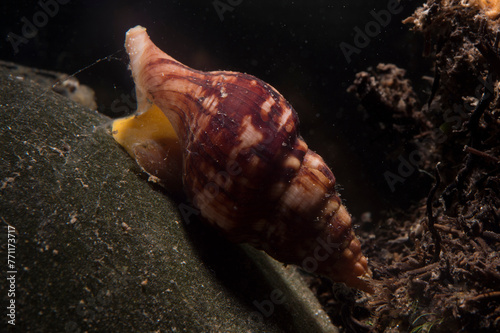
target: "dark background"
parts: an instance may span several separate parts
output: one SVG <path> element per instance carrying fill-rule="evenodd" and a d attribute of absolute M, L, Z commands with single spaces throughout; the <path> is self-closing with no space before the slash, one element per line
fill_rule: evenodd
<path fill-rule="evenodd" d="M 411 203 L 411 181 L 391 192 L 383 176 L 386 170 L 394 171 L 394 161 L 384 161 L 385 153 L 377 147 L 377 137 L 382 134 L 370 130 L 354 96 L 345 92 L 357 73 L 381 62 L 392 63 L 407 70 L 407 76 L 422 90 L 417 92 L 425 99 L 423 75 L 432 75 L 430 62 L 422 58 L 423 40 L 400 22 L 424 1 L 402 1 L 403 11 L 391 17 L 390 23 L 358 54 L 354 54 L 349 64 L 338 46 L 343 42 L 353 44 L 355 26 L 364 29 L 367 23 L 374 20 L 369 11 L 386 9 L 389 1 L 315 1 L 223 0 L 232 10 L 224 12 L 222 21 L 212 0 L 116 1 L 70 1 L 66 4 L 60 4 L 56 14 L 48 20 L 26 44 L 20 44 L 17 54 L 6 36 L 12 32 L 22 37 L 23 17 L 32 23 L 34 15 L 42 10 L 38 1 L 4 1 L 0 6 L 0 59 L 35 67 L 76 74 L 79 81 L 92 87 L 96 92 L 99 111 L 113 117 L 134 111 L 126 106 L 121 95 L 130 96 L 133 86 L 123 47 L 125 31 L 138 24 L 145 26 L 154 43 L 178 60 L 196 69 L 209 70 L 233 70 L 253 74 L 274 86 L 289 100 L 299 114 L 301 121 L 301 132 L 309 146 L 323 157 L 331 167 L 341 187 L 341 194 L 351 212 L 356 217 L 368 210 L 376 215 L 382 209 L 405 208 Z"/>

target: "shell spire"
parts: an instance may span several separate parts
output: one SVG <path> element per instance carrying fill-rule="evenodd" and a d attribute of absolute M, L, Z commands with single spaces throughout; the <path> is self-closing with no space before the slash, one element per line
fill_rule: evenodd
<path fill-rule="evenodd" d="M 365 291 L 373 292 L 367 260 L 361 253 L 361 246 L 352 229 L 350 216 L 336 192 L 334 175 L 319 155 L 310 150 L 298 133 L 298 115 L 281 94 L 268 84 L 251 75 L 226 71 L 204 72 L 191 69 L 172 58 L 154 45 L 143 27 L 137 26 L 127 31 L 125 46 L 130 58 L 130 67 L 135 82 L 138 101 L 138 114 L 149 112 L 153 104 L 158 107 L 171 123 L 179 141 L 182 161 L 182 180 L 185 193 L 207 222 L 218 229 L 231 241 L 249 243 L 262 250 L 281 262 L 295 264 L 311 272 L 327 276 L 334 280 Z M 153 158 L 159 161 L 144 169 L 151 174 L 162 174 L 162 168 L 167 168 L 168 161 L 158 159 L 156 149 Z M 116 139 L 130 151 L 116 136 L 127 136 L 127 126 L 113 125 L 113 132 Z M 142 149 L 141 159 L 146 155 L 147 147 Z"/>

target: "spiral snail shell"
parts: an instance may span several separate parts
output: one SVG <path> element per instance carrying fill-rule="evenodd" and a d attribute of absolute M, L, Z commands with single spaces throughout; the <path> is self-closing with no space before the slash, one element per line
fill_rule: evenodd
<path fill-rule="evenodd" d="M 129 152 L 148 173 L 167 183 L 174 172 L 181 172 L 184 191 L 208 223 L 217 228 L 231 241 L 249 243 L 282 262 L 294 264 L 361 290 L 372 291 L 367 260 L 361 253 L 361 246 L 352 229 L 350 216 L 335 189 L 335 177 L 321 157 L 309 149 L 298 133 L 298 115 L 288 102 L 273 87 L 253 76 L 241 73 L 224 71 L 204 72 L 189 68 L 163 52 L 153 44 L 143 27 L 137 26 L 127 31 L 125 46 L 130 58 L 130 66 L 135 83 L 139 111 L 130 119 L 114 121 L 113 135 Z"/>

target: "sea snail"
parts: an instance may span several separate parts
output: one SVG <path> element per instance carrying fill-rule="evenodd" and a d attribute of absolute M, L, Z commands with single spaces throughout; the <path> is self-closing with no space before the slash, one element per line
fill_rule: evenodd
<path fill-rule="evenodd" d="M 362 254 L 360 244 L 351 227 L 351 218 L 336 192 L 334 175 L 319 155 L 310 150 L 299 134 L 297 113 L 276 89 L 257 78 L 243 73 L 223 71 L 205 72 L 192 69 L 175 60 L 154 45 L 143 27 L 137 26 L 127 31 L 125 47 L 130 59 L 130 67 L 136 87 L 138 110 L 134 116 L 114 122 L 112 131 L 115 138 L 136 160 L 143 169 L 165 185 L 170 187 L 172 175 L 182 173 L 183 188 L 187 196 L 200 211 L 204 220 L 218 229 L 231 241 L 250 243 L 283 263 L 300 265 L 308 270 L 365 291 L 373 291 L 367 260 Z"/>

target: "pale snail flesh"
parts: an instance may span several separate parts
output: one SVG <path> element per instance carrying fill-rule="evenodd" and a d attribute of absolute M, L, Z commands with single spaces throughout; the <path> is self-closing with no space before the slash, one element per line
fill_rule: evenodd
<path fill-rule="evenodd" d="M 149 174 L 170 187 L 172 173 L 181 172 L 184 191 L 195 207 L 199 209 L 204 220 L 221 231 L 230 241 L 250 243 L 283 263 L 294 264 L 361 290 L 373 291 L 367 260 L 361 253 L 361 246 L 352 229 L 350 216 L 335 189 L 335 177 L 321 157 L 309 149 L 298 133 L 298 116 L 289 103 L 272 86 L 248 74 L 224 71 L 204 72 L 192 69 L 175 60 L 154 45 L 143 27 L 137 26 L 127 31 L 125 45 L 130 58 L 130 67 L 136 86 L 138 110 L 133 117 L 113 123 L 113 135 Z"/>

